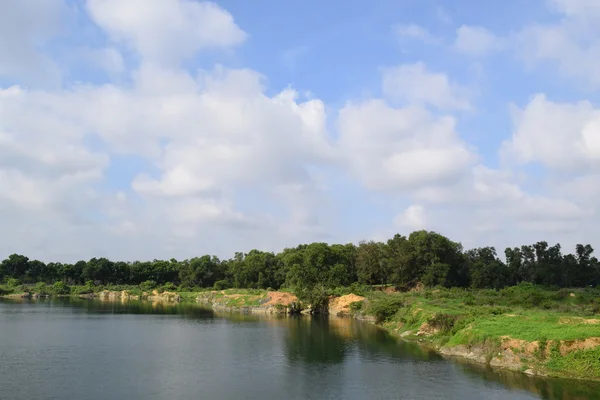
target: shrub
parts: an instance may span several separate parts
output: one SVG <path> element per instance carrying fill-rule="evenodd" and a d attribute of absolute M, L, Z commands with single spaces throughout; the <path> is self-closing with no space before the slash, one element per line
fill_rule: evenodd
<path fill-rule="evenodd" d="M 455 324 L 458 318 L 456 315 L 449 314 L 443 313 L 437 313 L 433 317 L 429 319 L 428 324 L 444 333 L 451 331 Z"/>
<path fill-rule="evenodd" d="M 71 288 L 64 283 L 60 281 L 57 281 L 52 287 L 52 291 L 57 295 L 65 295 L 70 293 L 71 292 Z"/>
<path fill-rule="evenodd" d="M 174 283 L 168 282 L 163 285 L 163 290 L 166 291 L 171 291 L 171 292 L 176 290 L 178 288 L 173 284 Z"/>
<path fill-rule="evenodd" d="M 220 281 L 216 281 L 213 286 L 215 290 L 223 290 L 229 288 L 229 282 L 226 280 L 218 280 Z"/>
<path fill-rule="evenodd" d="M 34 287 L 34 293 L 41 294 L 39 295 L 44 295 L 48 294 L 48 290 L 47 285 L 43 282 L 38 282 Z"/>
<path fill-rule="evenodd" d="M 378 323 L 386 321 L 392 318 L 399 310 L 404 305 L 402 299 L 397 297 L 391 296 L 387 296 L 385 297 L 381 297 L 373 301 L 370 305 L 369 310 L 371 314 L 375 316 Z"/>
<path fill-rule="evenodd" d="M 349 304 L 349 306 L 350 310 L 354 312 L 360 311 L 362 309 L 363 301 L 356 301 Z"/>
<path fill-rule="evenodd" d="M 145 291 L 149 291 L 155 288 L 156 288 L 157 284 L 156 282 L 152 280 L 147 280 L 149 281 L 142 282 L 139 286 L 141 290 Z"/>
<path fill-rule="evenodd" d="M 12 287 L 14 287 L 13 288 L 21 285 L 21 281 L 15 278 L 9 278 L 7 281 L 7 286 Z"/>

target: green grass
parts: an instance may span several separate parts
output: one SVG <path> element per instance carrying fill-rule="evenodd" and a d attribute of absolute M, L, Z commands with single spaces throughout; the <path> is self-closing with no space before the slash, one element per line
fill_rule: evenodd
<path fill-rule="evenodd" d="M 546 311 L 520 310 L 510 316 L 505 314 L 478 319 L 473 322 L 470 331 L 476 334 L 485 334 L 496 337 L 507 336 L 528 341 L 535 341 L 544 338 L 547 340 L 572 340 L 588 338 L 589 337 L 600 336 L 600 325 L 588 324 L 574 322 L 568 323 L 560 323 L 560 318 L 567 318 L 570 316 Z"/>
<path fill-rule="evenodd" d="M 212 302 L 221 306 L 236 308 L 260 306 L 267 298 L 267 291 L 258 289 L 228 289 L 221 292 L 221 291 L 205 293 L 205 296 Z"/>
<path fill-rule="evenodd" d="M 547 368 L 554 371 L 565 373 L 569 376 L 590 379 L 598 379 L 600 376 L 600 347 L 596 347 L 595 349 L 583 350 L 571 353 L 564 356 L 555 356 L 550 358 L 546 365 Z"/>
<path fill-rule="evenodd" d="M 426 342 L 437 347 L 451 347 L 459 345 L 478 345 L 489 350 L 490 356 L 498 352 L 503 336 L 530 342 L 538 341 L 540 347 L 531 355 L 515 350 L 527 365 L 532 365 L 545 370 L 550 374 L 596 380 L 600 379 L 600 348 L 574 352 L 562 357 L 558 351 L 557 342 L 600 337 L 600 324 L 584 323 L 586 319 L 598 319 L 598 305 L 600 301 L 600 291 L 596 289 L 548 290 L 530 285 L 523 285 L 499 291 L 487 290 L 472 291 L 461 289 L 444 289 L 415 292 L 386 294 L 375 291 L 367 294 L 367 299 L 360 312 L 375 316 L 385 328 L 397 334 L 412 331 L 412 338 L 426 322 L 438 332 L 426 337 Z"/>

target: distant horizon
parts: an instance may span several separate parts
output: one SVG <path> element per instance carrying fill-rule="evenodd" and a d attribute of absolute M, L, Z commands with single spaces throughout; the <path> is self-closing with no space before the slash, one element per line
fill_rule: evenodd
<path fill-rule="evenodd" d="M 177 0 L 19 0 L 0 3 L 0 258 L 14 253 L 49 262 L 105 257 L 112 260 L 187 259 L 207 253 L 222 258 L 254 249 L 275 252 L 309 242 L 358 243 L 362 240 L 380 240 L 422 229 L 438 232 L 468 249 L 493 245 L 502 258 L 504 249 L 544 241 L 573 253 L 576 244 L 592 244 L 600 234 L 600 99 L 596 89 L 600 88 L 600 8 L 595 2 L 567 0 L 506 1 L 495 5 L 458 0 L 450 5 L 440 1 L 354 3 L 305 1 L 301 3 Z"/>

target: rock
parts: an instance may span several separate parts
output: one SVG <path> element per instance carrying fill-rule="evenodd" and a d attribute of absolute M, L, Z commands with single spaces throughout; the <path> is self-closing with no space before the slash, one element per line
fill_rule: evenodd
<path fill-rule="evenodd" d="M 448 347 L 444 347 L 440 348 L 439 352 L 444 355 L 461 357 L 472 360 L 482 363 L 487 363 L 487 359 L 485 349 L 481 346 L 473 346 L 469 347 L 465 345 L 457 345 L 459 346 Z"/>
<path fill-rule="evenodd" d="M 490 362 L 490 366 L 495 367 L 505 368 L 510 370 L 517 371 L 521 370 L 523 364 L 522 363 L 520 358 L 510 349 L 506 349 L 498 353 L 492 358 Z"/>
<path fill-rule="evenodd" d="M 406 331 L 401 334 L 400 333 L 400 338 L 405 338 L 413 334 L 413 332 L 409 330 L 410 331 Z"/>

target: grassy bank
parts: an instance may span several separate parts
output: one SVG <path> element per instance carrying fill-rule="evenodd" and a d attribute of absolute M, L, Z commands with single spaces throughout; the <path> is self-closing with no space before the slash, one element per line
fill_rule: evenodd
<path fill-rule="evenodd" d="M 500 367 L 541 375 L 600 380 L 600 293 L 599 289 L 547 290 L 531 285 L 521 285 L 497 291 L 487 290 L 474 291 L 457 289 L 447 290 L 428 290 L 404 293 L 384 293 L 375 291 L 367 294 L 367 299 L 363 304 L 354 306 L 359 314 L 375 316 L 379 324 L 391 332 L 404 338 L 418 340 L 434 347 L 444 354 L 461 356 Z"/>

